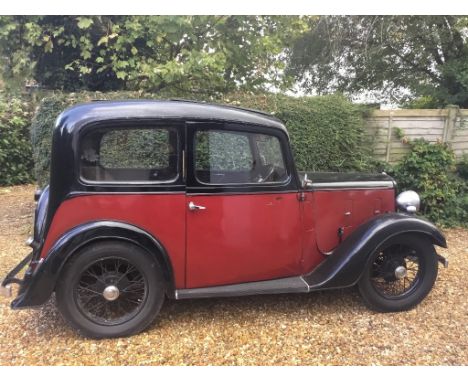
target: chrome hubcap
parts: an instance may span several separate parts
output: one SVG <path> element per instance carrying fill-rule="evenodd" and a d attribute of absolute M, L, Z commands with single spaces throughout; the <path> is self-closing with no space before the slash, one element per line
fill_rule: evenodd
<path fill-rule="evenodd" d="M 401 279 L 407 276 L 407 271 L 405 267 L 403 266 L 398 266 L 395 270 L 394 274 L 395 274 L 396 279 Z"/>
<path fill-rule="evenodd" d="M 115 286 L 113 285 L 109 285 L 111 286 L 108 286 L 104 289 L 103 294 L 104 298 L 109 301 L 113 301 L 117 299 L 118 298 L 120 293 L 118 288 Z"/>

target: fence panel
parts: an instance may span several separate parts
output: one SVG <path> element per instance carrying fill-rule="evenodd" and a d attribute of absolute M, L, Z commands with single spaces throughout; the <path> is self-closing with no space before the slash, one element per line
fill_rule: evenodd
<path fill-rule="evenodd" d="M 373 143 L 375 157 L 380 160 L 387 161 L 393 164 L 399 161 L 409 151 L 409 147 L 398 138 L 398 132 L 401 131 L 405 137 L 410 139 L 423 138 L 431 142 L 436 142 L 438 141 L 447 142 L 454 151 L 457 159 L 460 160 L 464 154 L 468 154 L 468 110 L 463 109 L 461 110 L 456 107 L 449 107 L 445 109 L 429 109 L 419 110 L 415 109 L 403 110 L 375 110 L 366 120 L 366 132 Z"/>

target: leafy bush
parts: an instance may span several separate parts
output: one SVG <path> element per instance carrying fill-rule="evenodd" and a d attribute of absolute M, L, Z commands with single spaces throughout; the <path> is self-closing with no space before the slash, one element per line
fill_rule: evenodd
<path fill-rule="evenodd" d="M 457 165 L 457 174 L 466 181 L 468 181 L 468 154 L 464 154 L 463 157 L 463 158 Z"/>
<path fill-rule="evenodd" d="M 439 100 L 431 96 L 421 96 L 421 97 L 413 99 L 407 102 L 403 105 L 403 108 L 410 109 L 437 109 L 441 107 L 442 106 Z"/>
<path fill-rule="evenodd" d="M 297 98 L 273 94 L 234 93 L 216 98 L 212 97 L 198 97 L 199 100 L 257 109 L 270 112 L 285 123 L 290 134 L 294 156 L 299 170 L 330 171 L 365 171 L 374 169 L 374 162 L 371 156 L 371 146 L 365 141 L 363 115 L 361 108 L 353 104 L 340 94 L 320 97 L 305 97 Z M 50 153 L 51 137 L 56 117 L 68 106 L 96 99 L 132 99 L 139 98 L 152 99 L 173 97 L 174 94 L 153 94 L 137 92 L 114 92 L 104 93 L 82 92 L 68 94 L 58 93 L 43 99 L 32 125 L 32 135 L 36 176 L 40 184 L 47 183 L 50 164 Z"/>
<path fill-rule="evenodd" d="M 421 213 L 430 220 L 446 226 L 467 225 L 468 217 L 468 190 L 467 183 L 455 175 L 455 159 L 453 151 L 444 143 L 432 144 L 422 139 L 407 142 L 411 146 L 411 150 L 394 169 L 394 175 L 398 183 L 400 190 L 413 190 L 419 193 L 421 198 Z"/>
<path fill-rule="evenodd" d="M 32 168 L 33 170 L 32 152 L 29 135 L 29 128 L 31 117 L 30 103 L 16 96 L 11 95 L 7 97 L 2 93 L 0 93 L 0 185 L 9 185 L 27 183 L 32 180 Z"/>

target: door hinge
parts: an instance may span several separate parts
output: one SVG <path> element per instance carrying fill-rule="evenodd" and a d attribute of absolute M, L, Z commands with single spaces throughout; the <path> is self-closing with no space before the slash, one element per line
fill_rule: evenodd
<path fill-rule="evenodd" d="M 304 192 L 300 192 L 298 195 L 298 199 L 301 203 L 302 202 L 306 200 L 306 194 Z"/>

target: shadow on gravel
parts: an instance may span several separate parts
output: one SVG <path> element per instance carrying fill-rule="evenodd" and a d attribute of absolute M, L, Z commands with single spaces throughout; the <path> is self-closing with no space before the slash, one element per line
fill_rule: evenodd
<path fill-rule="evenodd" d="M 366 309 L 362 303 L 356 288 L 348 288 L 343 290 L 324 291 L 307 294 L 264 295 L 241 297 L 182 300 L 167 300 L 162 309 L 159 316 L 149 330 L 162 327 L 175 322 L 184 323 L 188 321 L 225 320 L 233 322 L 241 322 L 254 319 L 260 315 L 269 315 L 273 318 L 278 316 L 296 318 L 307 313 L 320 314 L 324 316 L 340 313 L 345 314 L 356 313 Z"/>
<path fill-rule="evenodd" d="M 269 315 L 273 318 L 278 316 L 296 318 L 302 314 L 309 312 L 322 315 L 325 320 L 327 315 L 331 318 L 338 313 L 347 314 L 358 313 L 365 309 L 355 288 L 346 288 L 348 289 L 315 292 L 308 294 L 296 294 L 266 295 L 239 297 L 184 300 L 166 300 L 155 322 L 149 327 L 148 332 L 170 326 L 196 321 L 208 321 L 226 320 L 232 322 L 250 320 L 262 314 Z M 45 305 L 36 309 L 29 310 L 27 319 L 30 323 L 30 327 L 35 329 L 36 333 L 42 336 L 60 336 L 72 334 L 77 335 L 74 331 L 63 319 L 55 304 L 54 295 Z"/>
<path fill-rule="evenodd" d="M 278 313 L 283 313 L 288 312 L 296 308 L 299 309 L 305 306 L 312 307 L 315 305 L 323 307 L 335 307 L 339 302 L 340 308 L 344 308 L 343 304 L 348 305 L 348 309 L 352 309 L 359 296 L 358 292 L 352 288 L 347 289 L 315 292 L 307 294 L 258 295 L 254 296 L 219 298 L 198 299 L 184 300 L 167 300 L 160 314 L 163 315 L 165 310 L 170 311 L 174 314 L 177 312 L 182 313 L 188 310 L 202 313 L 206 311 L 211 311 L 219 307 L 235 309 L 251 310 L 255 311 L 262 310 L 274 311 Z"/>

